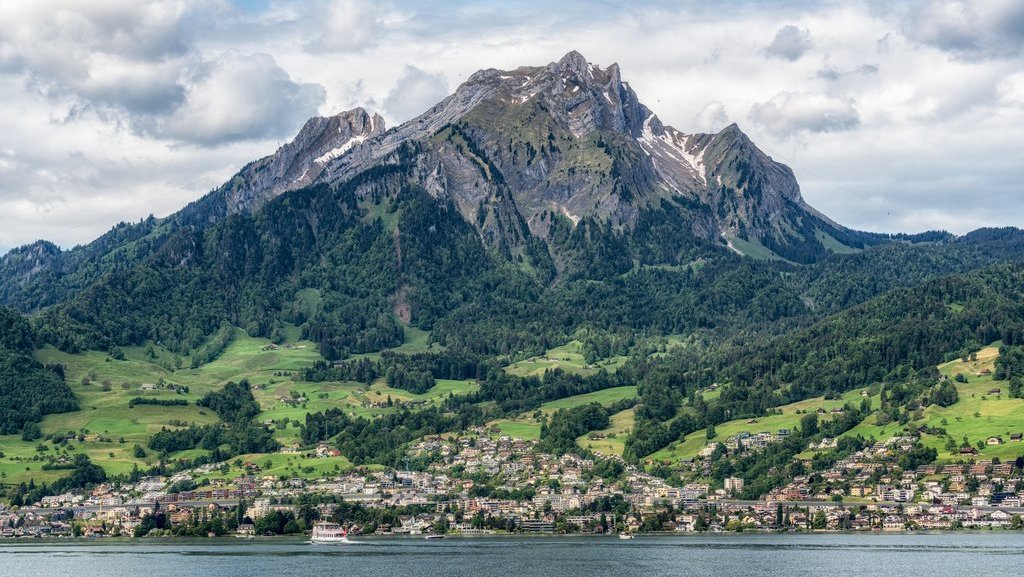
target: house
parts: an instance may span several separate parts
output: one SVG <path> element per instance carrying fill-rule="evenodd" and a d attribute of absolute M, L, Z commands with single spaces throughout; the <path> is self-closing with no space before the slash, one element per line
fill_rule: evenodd
<path fill-rule="evenodd" d="M 744 479 L 737 477 L 729 477 L 724 480 L 724 487 L 727 493 L 734 494 L 738 493 L 743 491 L 744 485 Z"/>
<path fill-rule="evenodd" d="M 975 455 L 979 452 L 974 447 L 970 446 L 961 446 L 958 452 L 962 455 Z"/>
<path fill-rule="evenodd" d="M 1003 444 L 1003 440 L 1001 437 L 997 436 L 993 436 L 986 439 L 986 445 L 999 445 Z"/>
<path fill-rule="evenodd" d="M 992 388 L 988 390 L 987 394 L 994 395 L 1000 395 L 1001 393 L 1001 388 Z"/>
<path fill-rule="evenodd" d="M 1014 442 L 1021 442 L 1024 438 L 1024 434 L 1020 433 L 1014 433 L 1010 435 L 1010 440 Z"/>
<path fill-rule="evenodd" d="M 146 391 L 152 391 L 157 390 L 158 386 L 157 384 L 149 383 L 144 383 L 139 386 L 139 390 Z"/>

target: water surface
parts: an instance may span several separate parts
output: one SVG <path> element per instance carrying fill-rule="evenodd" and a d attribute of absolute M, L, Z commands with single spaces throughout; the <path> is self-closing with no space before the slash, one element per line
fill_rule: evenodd
<path fill-rule="evenodd" d="M 0 542 L 0 576 L 43 577 L 66 576 L 85 577 L 235 577 L 345 576 L 350 577 L 476 577 L 502 576 L 619 577 L 693 576 L 698 577 L 827 576 L 858 577 L 1009 577 L 1024 574 L 1024 533 L 988 533 L 919 534 L 880 535 L 874 534 L 642 536 L 630 541 L 601 537 L 504 537 L 427 541 L 420 539 L 359 539 L 349 545 L 312 545 L 298 540 L 210 541 L 171 540 L 108 542 L 28 541 Z"/>

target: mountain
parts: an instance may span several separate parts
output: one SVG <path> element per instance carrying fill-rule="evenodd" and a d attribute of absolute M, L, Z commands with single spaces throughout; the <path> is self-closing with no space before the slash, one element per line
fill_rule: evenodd
<path fill-rule="evenodd" d="M 618 66 L 596 67 L 574 52 L 545 66 L 480 71 L 425 114 L 392 128 L 362 108 L 306 122 L 296 138 L 173 215 L 119 224 L 91 243 L 65 251 L 43 240 L 0 257 L 0 306 L 0 341 L 0 467 L 9 473 L 7 497 L 18 503 L 102 481 L 166 475 L 204 464 L 258 462 L 284 445 L 330 443 L 342 452 L 334 467 L 373 463 L 396 467 L 418 439 L 486 427 L 539 440 L 544 451 L 606 450 L 677 484 L 744 478 L 744 497 L 757 498 L 797 478 L 823 492 L 821 471 L 882 439 L 902 434 L 922 439 L 899 467 L 910 472 L 940 453 L 956 460 L 959 443 L 977 446 L 988 457 L 1014 456 L 986 446 L 983 438 L 1019 430 L 1019 399 L 986 399 L 997 379 L 1014 398 L 1024 394 L 1024 230 L 987 228 L 959 237 L 941 232 L 883 235 L 845 229 L 804 202 L 792 171 L 763 153 L 735 124 L 713 134 L 686 134 L 662 123 L 621 78 Z M 753 449 L 735 439 L 742 433 L 786 439 Z M 599 476 L 612 480 L 624 467 L 606 460 Z M 261 474 L 299 474 L 288 461 Z M 497 498 L 497 478 L 473 494 Z M 806 463 L 806 452 L 843 436 Z M 302 475 L 324 475 L 319 467 L 301 467 Z"/>
<path fill-rule="evenodd" d="M 0 303 L 24 312 L 37 312 L 41 339 L 70 350 L 156 342 L 188 355 L 227 323 L 258 335 L 279 337 L 294 325 L 331 359 L 401 344 L 405 325 L 434 331 L 432 339 L 488 351 L 539 351 L 581 327 L 684 334 L 697 329 L 733 330 L 842 309 L 896 286 L 995 262 L 983 256 L 989 243 L 1002 242 L 999 254 L 1012 253 L 1020 239 L 954 239 L 944 234 L 904 237 L 857 232 L 837 224 L 805 203 L 791 169 L 772 160 L 733 124 L 714 134 L 686 134 L 664 124 L 641 101 L 614 64 L 602 69 L 572 51 L 549 65 L 477 72 L 448 97 L 414 119 L 387 130 L 381 117 L 360 109 L 308 120 L 295 138 L 270 155 L 246 165 L 226 183 L 169 217 L 119 225 L 92 243 L 63 252 L 45 241 L 15 249 L 0 259 Z M 836 283 L 807 268 L 797 277 L 780 275 L 778 267 L 836 261 L 834 255 L 894 243 L 930 242 L 942 256 L 923 260 L 917 276 L 901 278 L 899 250 L 865 252 L 855 266 L 861 277 L 874 279 L 869 289 Z M 890 263 L 888 274 L 874 278 L 882 261 Z"/>
<path fill-rule="evenodd" d="M 662 200 L 685 209 L 686 226 L 694 236 L 713 243 L 735 238 L 767 248 L 796 262 L 812 262 L 829 254 L 821 239 L 826 236 L 858 249 L 881 241 L 883 237 L 850 231 L 817 212 L 802 199 L 793 171 L 762 153 L 734 124 L 715 134 L 685 134 L 661 122 L 622 78 L 616 63 L 604 68 L 588 63 L 582 55 L 572 51 L 556 63 L 507 71 L 489 69 L 475 73 L 449 97 L 418 117 L 328 162 L 320 180 L 335 185 L 377 166 L 396 161 L 400 146 L 415 144 L 414 181 L 436 197 L 451 199 L 468 221 L 477 223 L 483 237 L 491 244 L 515 245 L 522 240 L 513 225 L 525 223 L 531 235 L 547 238 L 556 219 L 568 219 L 574 225 L 585 219 L 603 220 L 627 228 L 634 227 L 645 209 L 660 207 Z M 280 183 L 276 186 L 297 187 L 302 183 Z"/>

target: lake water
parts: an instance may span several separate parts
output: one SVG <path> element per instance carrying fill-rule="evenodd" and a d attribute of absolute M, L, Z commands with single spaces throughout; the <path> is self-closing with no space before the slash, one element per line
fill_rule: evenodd
<path fill-rule="evenodd" d="M 716 577 L 810 576 L 875 577 L 1012 577 L 1024 574 L 1024 533 L 954 533 L 928 535 L 884 535 L 870 534 L 658 536 L 641 536 L 631 541 L 600 537 L 488 538 L 427 541 L 420 539 L 360 539 L 348 545 L 313 545 L 295 540 L 235 541 L 40 542 L 36 541 L 0 542 L 0 577 L 73 577 L 242 577 L 334 576 L 355 577 L 484 577 L 493 576 L 628 577 L 683 576 Z"/>

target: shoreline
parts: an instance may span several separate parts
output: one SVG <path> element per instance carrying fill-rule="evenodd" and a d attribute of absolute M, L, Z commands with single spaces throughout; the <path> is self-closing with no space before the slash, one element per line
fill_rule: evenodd
<path fill-rule="evenodd" d="M 187 536 L 131 537 L 16 537 L 0 539 L 0 547 L 6 544 L 52 544 L 57 543 L 80 544 L 168 544 L 172 543 L 209 544 L 254 544 L 283 543 L 316 545 L 324 547 L 344 547 L 346 543 L 312 543 L 308 535 L 282 535 L 243 537 L 232 535 L 213 537 Z M 837 531 L 833 530 L 787 531 L 765 531 L 761 530 L 706 532 L 645 532 L 631 533 L 635 538 L 654 539 L 681 538 L 720 538 L 740 536 L 762 537 L 771 536 L 783 537 L 832 536 L 883 536 L 1004 535 L 1018 534 L 1024 536 L 1024 531 L 999 528 L 982 529 Z M 618 533 L 596 534 L 565 533 L 561 534 L 517 533 L 470 535 L 446 534 L 440 540 L 427 540 L 425 535 L 376 534 L 353 536 L 347 544 L 364 543 L 378 543 L 391 541 L 408 542 L 478 541 L 515 539 L 545 541 L 561 539 L 584 540 L 609 540 L 620 541 Z"/>

